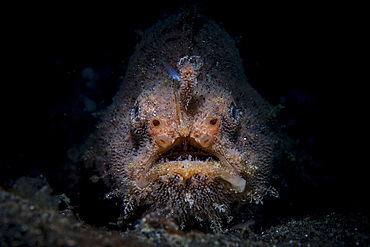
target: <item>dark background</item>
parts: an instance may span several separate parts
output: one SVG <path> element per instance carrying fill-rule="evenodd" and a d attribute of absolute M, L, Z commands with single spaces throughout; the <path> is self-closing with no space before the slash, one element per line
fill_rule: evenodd
<path fill-rule="evenodd" d="M 222 25 L 237 42 L 249 82 L 266 99 L 274 105 L 281 104 L 285 106 L 279 117 L 286 133 L 296 142 L 295 151 L 302 163 L 290 164 L 281 168 L 281 175 L 274 179 L 274 183 L 280 190 L 280 199 L 268 199 L 261 210 L 272 215 L 294 217 L 309 214 L 323 214 L 335 211 L 348 212 L 355 210 L 364 211 L 367 207 L 365 195 L 368 188 L 366 181 L 366 162 L 357 159 L 362 151 L 355 149 L 361 139 L 357 140 L 357 132 L 360 128 L 361 114 L 356 116 L 358 94 L 353 90 L 355 81 L 346 79 L 350 62 L 346 57 L 351 50 L 345 38 L 352 35 L 352 26 L 344 8 L 309 5 L 272 5 L 260 6 L 227 4 L 223 1 L 203 1 L 196 4 L 199 12 Z M 30 78 L 32 82 L 14 86 L 15 101 L 9 101 L 5 107 L 5 140 L 7 145 L 0 167 L 0 185 L 8 189 L 17 177 L 26 175 L 33 176 L 44 175 L 52 186 L 56 194 L 65 193 L 72 198 L 72 204 L 83 207 L 84 192 L 90 192 L 98 185 L 87 183 L 79 188 L 81 182 L 75 182 L 72 173 L 77 177 L 83 173 L 83 167 L 74 165 L 67 150 L 74 150 L 89 136 L 98 120 L 86 108 L 86 98 L 96 103 L 96 111 L 105 109 L 110 103 L 120 84 L 129 60 L 140 37 L 140 31 L 145 31 L 159 20 L 181 8 L 182 3 L 146 3 L 138 1 L 126 6 L 88 6 L 78 9 L 74 6 L 66 6 L 55 16 L 56 22 L 50 32 L 55 34 L 54 44 L 56 51 L 56 74 L 46 73 L 45 81 L 38 78 Z M 74 189 L 68 194 L 69 188 Z"/>

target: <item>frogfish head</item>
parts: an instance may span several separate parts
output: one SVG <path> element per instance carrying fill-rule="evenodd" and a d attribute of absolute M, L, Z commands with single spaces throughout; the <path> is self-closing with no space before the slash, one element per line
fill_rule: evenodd
<path fill-rule="evenodd" d="M 219 207 L 222 205 L 222 212 L 227 213 L 227 201 L 245 196 L 248 177 L 245 166 L 245 154 L 235 148 L 234 142 L 239 124 L 239 113 L 234 99 L 230 92 L 220 87 L 210 86 L 204 81 L 196 81 L 202 62 L 199 56 L 186 57 L 180 59 L 178 63 L 180 81 L 175 80 L 173 75 L 170 75 L 162 81 L 149 89 L 145 90 L 139 95 L 131 112 L 131 133 L 137 145 L 129 163 L 125 168 L 125 173 L 130 182 L 129 194 L 133 195 L 138 203 L 150 205 L 156 209 L 171 205 L 171 210 L 181 205 L 182 209 L 189 212 L 212 205 L 212 211 L 220 211 Z M 179 214 L 180 221 L 189 216 Z M 208 212 L 208 216 L 220 214 Z"/>

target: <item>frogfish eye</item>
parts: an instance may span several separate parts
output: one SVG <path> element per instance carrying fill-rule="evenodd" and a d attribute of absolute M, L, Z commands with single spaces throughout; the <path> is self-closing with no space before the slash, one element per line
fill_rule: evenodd
<path fill-rule="evenodd" d="M 134 116 L 135 118 L 138 117 L 140 111 L 140 107 L 137 105 L 135 105 L 133 110 L 134 112 Z"/>
<path fill-rule="evenodd" d="M 230 116 L 234 119 L 236 119 L 236 108 L 235 104 L 232 104 L 230 108 Z"/>

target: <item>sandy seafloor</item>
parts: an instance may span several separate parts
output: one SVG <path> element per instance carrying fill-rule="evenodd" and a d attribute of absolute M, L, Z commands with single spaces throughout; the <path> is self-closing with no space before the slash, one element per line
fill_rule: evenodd
<path fill-rule="evenodd" d="M 358 107 L 355 81 L 344 81 L 348 61 L 343 56 L 348 46 L 341 37 L 351 35 L 346 16 L 323 6 L 276 6 L 244 6 L 226 5 L 220 1 L 203 1 L 197 9 L 222 25 L 236 40 L 249 82 L 271 104 L 285 106 L 278 116 L 284 132 L 293 139 L 292 155 L 285 155 L 285 162 L 275 170 L 271 182 L 279 190 L 280 198 L 266 198 L 251 220 L 246 218 L 244 226 L 231 228 L 225 233 L 206 233 L 199 229 L 180 231 L 172 221 L 156 220 L 155 216 L 127 223 L 119 221 L 120 207 L 114 201 L 106 199 L 105 193 L 109 191 L 97 177 L 97 173 L 82 164 L 78 147 L 94 129 L 98 121 L 94 114 L 106 108 L 117 90 L 140 34 L 158 20 L 179 8 L 179 4 L 137 3 L 125 8 L 70 9 L 57 18 L 58 25 L 53 30 L 56 34 L 56 77 L 44 81 L 33 78 L 27 82 L 10 85 L 12 98 L 3 105 L 5 148 L 0 165 L 0 246 L 273 246 L 370 246 L 369 231 L 370 226 L 366 162 L 360 160 L 361 150 L 356 148 L 360 117 L 353 114 Z"/>

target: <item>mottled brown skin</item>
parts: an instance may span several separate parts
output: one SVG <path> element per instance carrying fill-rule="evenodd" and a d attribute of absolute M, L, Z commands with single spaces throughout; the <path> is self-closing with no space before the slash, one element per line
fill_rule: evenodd
<path fill-rule="evenodd" d="M 145 33 L 130 61 L 125 78 L 118 93 L 104 115 L 95 135 L 95 144 L 91 146 L 85 157 L 88 162 L 94 162 L 105 181 L 112 189 L 112 194 L 122 199 L 125 218 L 135 215 L 137 207 L 146 208 L 147 212 L 157 211 L 164 217 L 171 217 L 182 227 L 198 225 L 218 231 L 223 229 L 234 213 L 231 204 L 259 203 L 267 193 L 275 193 L 268 183 L 268 177 L 278 152 L 278 138 L 270 117 L 273 108 L 246 82 L 240 57 L 232 38 L 216 24 L 204 17 L 180 13 L 159 22 Z"/>

